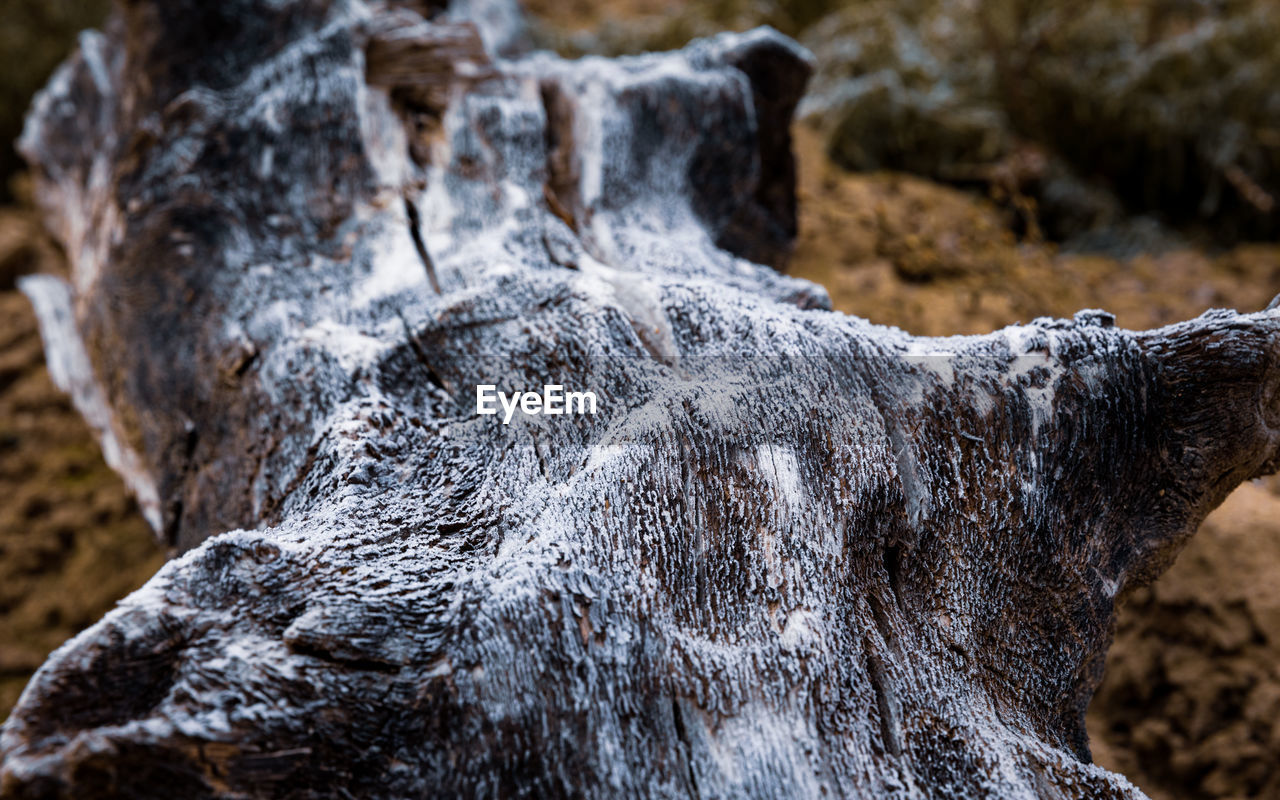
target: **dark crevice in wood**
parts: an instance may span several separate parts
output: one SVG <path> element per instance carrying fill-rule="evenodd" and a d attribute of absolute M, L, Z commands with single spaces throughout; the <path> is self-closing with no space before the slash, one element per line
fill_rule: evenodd
<path fill-rule="evenodd" d="M 698 784 L 692 761 L 693 745 L 686 726 L 678 697 L 672 696 L 671 701 L 673 723 L 677 737 L 677 745 L 680 749 L 679 756 L 685 767 L 683 774 L 686 784 L 686 789 L 690 797 L 699 797 Z"/>
<path fill-rule="evenodd" d="M 863 641 L 867 656 L 868 676 L 875 694 L 881 731 L 887 752 L 894 757 L 901 756 L 900 726 L 895 711 L 896 697 L 878 647 L 870 636 Z M 873 591 L 867 597 L 877 632 L 891 654 L 900 654 L 901 649 L 888 612 L 881 597 Z M 888 582 L 895 604 L 900 606 L 901 601 L 898 596 L 899 548 L 894 545 L 887 545 L 883 552 L 883 560 Z"/>
<path fill-rule="evenodd" d="M 451 389 L 433 366 L 420 340 L 409 325 L 403 314 L 396 312 L 406 332 L 406 338 L 416 359 L 424 369 L 430 382 L 440 390 L 451 394 Z"/>
<path fill-rule="evenodd" d="M 408 218 L 409 230 L 415 249 L 423 265 L 430 284 L 437 295 L 442 293 L 433 262 L 430 256 L 421 232 L 421 219 L 416 204 L 406 196 L 404 202 L 405 211 Z"/>
<path fill-rule="evenodd" d="M 307 642 L 288 642 L 291 651 L 298 654 L 312 657 L 355 670 L 372 672 L 389 673 L 396 673 L 400 671 L 400 666 L 366 658 L 349 658 L 340 656 L 313 643 Z"/>
<path fill-rule="evenodd" d="M 898 724 L 893 707 L 895 699 L 893 691 L 888 681 L 884 664 L 870 639 L 864 642 L 867 658 L 868 676 L 875 694 L 880 730 L 886 751 L 896 759 L 902 756 L 902 747 L 898 730 Z"/>
<path fill-rule="evenodd" d="M 902 554 L 901 547 L 896 544 L 887 544 L 883 550 L 883 563 L 888 579 L 893 599 L 899 610 L 904 611 L 903 604 L 904 592 L 902 574 Z"/>

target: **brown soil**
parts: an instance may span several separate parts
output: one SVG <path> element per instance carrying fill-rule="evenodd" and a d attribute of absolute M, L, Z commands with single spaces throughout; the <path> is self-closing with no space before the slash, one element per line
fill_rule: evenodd
<path fill-rule="evenodd" d="M 912 176 L 895 173 L 851 174 L 829 164 L 816 133 L 798 124 L 796 134 L 799 175 L 800 234 L 790 272 L 826 285 L 838 310 L 925 335 L 980 333 L 1040 316 L 1069 316 L 1083 308 L 1103 308 L 1115 314 L 1119 326 L 1137 329 L 1156 327 L 1193 317 L 1214 306 L 1260 311 L 1280 289 L 1280 247 L 1272 245 L 1243 246 L 1215 256 L 1190 248 L 1120 261 L 1106 256 L 1058 253 L 1053 246 L 1018 241 L 1011 231 L 1012 213 L 975 195 Z"/>

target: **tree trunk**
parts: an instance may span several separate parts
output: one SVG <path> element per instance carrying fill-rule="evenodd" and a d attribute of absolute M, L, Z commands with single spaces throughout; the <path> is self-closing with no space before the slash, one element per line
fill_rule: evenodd
<path fill-rule="evenodd" d="M 927 340 L 828 311 L 823 289 L 776 272 L 796 231 L 789 121 L 810 69 L 807 53 L 769 29 L 697 42 L 677 53 L 616 60 L 499 57 L 520 47 L 513 9 L 491 3 L 131 0 L 54 77 L 36 103 L 21 145 L 37 171 L 40 198 L 74 265 L 73 283 L 28 278 L 55 379 L 72 394 L 162 537 L 182 552 L 119 608 L 49 657 L 0 734 L 3 797 L 355 797 L 500 796 L 1141 798 L 1124 778 L 1091 765 L 1082 715 L 1100 676 L 1118 595 L 1156 575 L 1206 514 L 1239 482 L 1273 470 L 1280 445 L 1280 316 L 1219 311 L 1156 332 L 1118 330 L 1101 311 L 970 337 Z M 554 385 L 597 397 L 595 414 L 477 414 L 477 386 L 508 393 Z"/>

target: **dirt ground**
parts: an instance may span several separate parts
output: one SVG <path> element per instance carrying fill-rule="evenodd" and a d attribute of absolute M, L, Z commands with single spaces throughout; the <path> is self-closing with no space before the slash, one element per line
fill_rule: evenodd
<path fill-rule="evenodd" d="M 1248 245 L 1217 254 L 1185 248 L 1120 260 L 1096 255 L 1062 254 L 1050 245 L 1017 240 L 1010 211 L 973 194 L 898 174 L 852 175 L 830 165 L 815 133 L 799 126 L 801 232 L 791 271 L 827 285 L 838 309 L 923 334 L 977 333 L 1043 315 L 1068 316 L 1080 308 L 1101 307 L 1116 313 L 1120 326 L 1143 329 L 1191 317 L 1211 307 L 1261 310 L 1280 288 L 1280 246 Z M 1243 486 L 1213 515 L 1164 577 L 1126 599 L 1103 683 L 1088 719 L 1096 761 L 1126 774 L 1155 799 L 1280 798 L 1280 481 L 1269 479 Z M 88 429 L 48 379 L 33 314 L 13 283 L 22 272 L 65 270 L 29 211 L 0 209 L 0 718 L 6 714 L 28 677 L 52 649 L 101 616 L 113 603 L 146 580 L 165 558 L 118 479 L 105 465 Z M 586 30 L 600 21 L 598 1 L 575 0 L 562 11 Z M 671 5 L 665 0 L 633 0 L 645 8 Z"/>

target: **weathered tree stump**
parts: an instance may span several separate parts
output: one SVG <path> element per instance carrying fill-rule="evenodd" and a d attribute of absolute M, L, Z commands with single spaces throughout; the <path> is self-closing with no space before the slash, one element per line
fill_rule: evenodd
<path fill-rule="evenodd" d="M 21 146 L 37 170 L 42 202 L 75 267 L 72 283 L 29 279 L 55 376 L 94 425 L 158 531 L 183 553 L 108 616 L 50 656 L 0 734 L 3 797 L 797 796 L 1093 799 L 1142 797 L 1126 780 L 1090 764 L 1082 714 L 1099 679 L 1117 595 L 1156 574 L 1209 510 L 1242 480 L 1273 470 L 1280 440 L 1280 316 L 1219 311 L 1156 332 L 1118 330 L 1101 311 L 966 338 L 922 339 L 828 311 L 822 289 L 778 273 L 796 224 L 788 123 L 810 68 L 804 51 L 768 30 L 698 42 L 677 53 L 620 60 L 499 59 L 516 32 L 424 3 L 131 1 L 60 70 L 37 102 Z M 555 384 L 599 397 L 595 415 L 476 415 L 477 384 L 513 391 Z"/>

